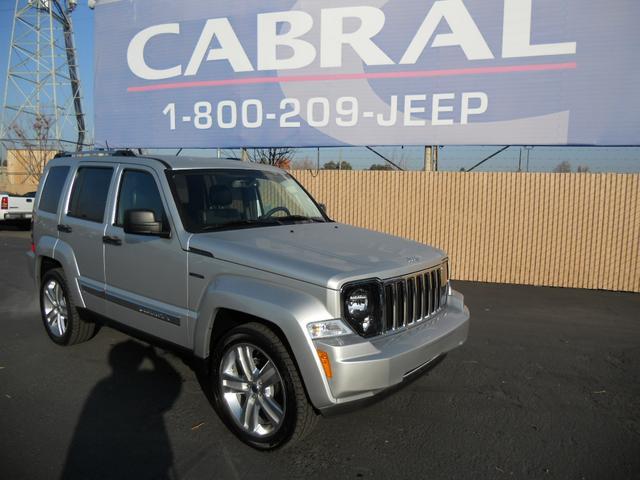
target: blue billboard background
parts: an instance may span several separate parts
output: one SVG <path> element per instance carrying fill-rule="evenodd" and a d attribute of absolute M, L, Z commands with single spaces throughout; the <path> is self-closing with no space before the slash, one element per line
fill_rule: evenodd
<path fill-rule="evenodd" d="M 640 15 L 640 2 L 633 0 L 445 0 L 293 1 L 141 0 L 101 0 L 96 10 L 95 115 L 96 143 L 119 147 L 176 148 L 373 145 L 476 144 L 576 145 L 640 145 L 640 31 L 636 26 Z M 259 15 L 287 11 L 303 12 L 311 24 L 275 22 L 276 37 L 283 38 L 296 27 L 303 33 L 295 37 L 316 51 L 313 60 L 294 68 L 260 69 L 259 50 L 265 46 L 264 38 L 258 39 Z M 358 13 L 361 7 L 382 11 L 383 25 L 370 39 L 379 59 L 388 59 L 385 65 L 366 65 L 363 52 L 347 42 L 340 49 L 341 66 L 323 65 L 327 39 L 337 27 L 346 35 L 365 27 Z M 428 17 L 446 9 L 448 16 L 440 19 L 414 63 L 400 63 Z M 224 19 L 232 34 L 218 29 L 209 42 L 203 35 L 208 19 Z M 354 14 L 342 9 L 343 24 L 329 23 L 328 14 L 341 7 L 352 7 Z M 280 61 L 297 53 L 282 44 L 274 51 Z M 505 18 L 505 2 L 523 8 L 522 14 Z M 475 25 L 474 37 L 460 30 L 460 18 Z M 550 55 L 535 47 L 555 44 Z M 231 53 L 236 62 L 214 58 Z M 518 46 L 523 55 L 509 54 Z M 454 44 L 464 36 L 464 45 Z M 197 54 L 198 43 L 205 49 Z"/>

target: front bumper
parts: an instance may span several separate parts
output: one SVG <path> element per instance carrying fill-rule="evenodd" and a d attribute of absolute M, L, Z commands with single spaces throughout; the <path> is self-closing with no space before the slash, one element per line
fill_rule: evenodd
<path fill-rule="evenodd" d="M 336 405 L 372 396 L 401 382 L 406 378 L 441 355 L 463 344 L 467 340 L 469 325 L 469 310 L 464 306 L 462 294 L 452 290 L 448 300 L 447 307 L 430 319 L 400 332 L 368 340 L 355 335 L 318 340 L 313 343 L 316 349 L 324 351 L 329 355 L 333 378 L 328 379 L 328 385 Z"/>

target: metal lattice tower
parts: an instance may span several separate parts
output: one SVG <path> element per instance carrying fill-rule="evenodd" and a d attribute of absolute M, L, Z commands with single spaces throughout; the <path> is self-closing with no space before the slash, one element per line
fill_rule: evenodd
<path fill-rule="evenodd" d="M 16 0 L 9 54 L 0 131 L 0 138 L 6 149 L 72 150 L 74 144 L 79 151 L 84 144 L 85 126 L 73 35 L 71 14 L 77 5 L 77 0 Z"/>

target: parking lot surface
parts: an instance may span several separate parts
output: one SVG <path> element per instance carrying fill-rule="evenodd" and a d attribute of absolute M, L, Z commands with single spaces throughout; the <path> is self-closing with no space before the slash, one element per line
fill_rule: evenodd
<path fill-rule="evenodd" d="M 89 343 L 64 349 L 53 344 L 43 331 L 33 287 L 26 270 L 24 255 L 29 246 L 28 233 L 0 227 L 0 479 L 110 478 L 168 478 L 191 479 L 369 478 L 472 479 L 528 478 L 585 479 L 640 478 L 640 294 L 455 282 L 455 287 L 464 293 L 473 317 L 469 342 L 448 355 L 436 368 L 371 406 L 347 414 L 321 419 L 313 434 L 296 447 L 272 453 L 258 453 L 236 440 L 212 411 L 188 360 L 106 327 Z"/>

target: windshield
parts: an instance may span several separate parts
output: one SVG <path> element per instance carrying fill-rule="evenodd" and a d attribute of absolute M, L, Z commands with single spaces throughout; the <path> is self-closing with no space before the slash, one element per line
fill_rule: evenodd
<path fill-rule="evenodd" d="M 268 171 L 235 169 L 218 169 L 214 170 L 194 170 L 176 171 L 169 173 L 174 195 L 185 228 L 192 233 L 240 228 L 248 228 L 298 223 L 324 222 L 328 219 L 300 185 L 288 174 Z"/>

